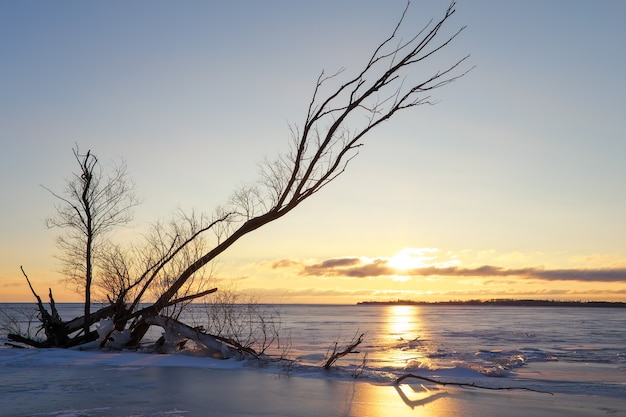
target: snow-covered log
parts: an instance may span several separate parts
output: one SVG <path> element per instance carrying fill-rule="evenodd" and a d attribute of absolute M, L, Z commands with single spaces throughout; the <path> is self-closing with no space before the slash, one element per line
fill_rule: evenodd
<path fill-rule="evenodd" d="M 187 338 L 194 341 L 197 345 L 202 346 L 208 350 L 211 356 L 218 358 L 225 359 L 235 357 L 241 355 L 238 351 L 222 342 L 213 336 L 202 332 L 176 320 L 161 316 L 149 316 L 144 318 L 145 324 L 160 326 L 168 335 L 165 339 L 174 339 Z"/>

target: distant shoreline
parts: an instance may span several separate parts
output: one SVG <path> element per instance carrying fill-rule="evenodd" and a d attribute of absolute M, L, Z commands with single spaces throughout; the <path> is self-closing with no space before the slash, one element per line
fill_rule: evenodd
<path fill-rule="evenodd" d="M 605 308 L 626 308 L 626 303 L 622 302 L 596 301 L 573 301 L 541 300 L 493 299 L 491 300 L 478 300 L 456 301 L 431 302 L 407 300 L 383 301 L 365 301 L 357 302 L 357 305 L 367 306 L 370 305 L 419 305 L 456 306 L 504 306 L 527 307 L 582 307 Z"/>

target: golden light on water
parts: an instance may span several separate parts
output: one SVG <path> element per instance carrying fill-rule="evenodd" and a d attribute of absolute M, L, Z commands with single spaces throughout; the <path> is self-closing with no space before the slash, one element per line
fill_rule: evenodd
<path fill-rule="evenodd" d="M 391 352 L 394 357 L 389 359 L 396 363 L 401 362 L 408 364 L 412 361 L 418 362 L 426 367 L 429 361 L 425 354 L 427 346 L 425 346 L 424 337 L 425 335 L 419 306 L 407 305 L 393 305 L 386 308 L 385 317 L 385 333 L 388 338 L 388 343 L 395 347 Z"/>
<path fill-rule="evenodd" d="M 394 306 L 390 306 L 387 313 L 387 319 L 388 331 L 390 334 L 399 338 L 411 340 L 417 337 L 419 320 L 418 314 L 419 314 L 417 306 L 403 305 L 396 305 Z"/>
<path fill-rule="evenodd" d="M 458 394 L 458 390 L 441 388 L 434 386 L 426 386 L 422 384 L 404 384 L 393 386 L 378 386 L 366 384 L 361 384 L 355 389 L 348 414 L 357 416 L 376 417 L 384 417 L 388 416 L 401 417 L 455 417 L 467 415 L 463 408 L 462 397 Z"/>

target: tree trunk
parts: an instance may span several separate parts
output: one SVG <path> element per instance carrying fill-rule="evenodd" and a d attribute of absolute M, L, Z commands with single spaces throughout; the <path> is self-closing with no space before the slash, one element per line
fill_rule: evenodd
<path fill-rule="evenodd" d="M 176 335 L 193 340 L 197 344 L 203 346 L 208 349 L 212 357 L 223 359 L 235 357 L 239 354 L 237 350 L 221 342 L 213 336 L 209 335 L 173 319 L 160 316 L 145 317 L 144 321 L 149 325 L 155 325 L 159 326 L 172 335 Z"/>

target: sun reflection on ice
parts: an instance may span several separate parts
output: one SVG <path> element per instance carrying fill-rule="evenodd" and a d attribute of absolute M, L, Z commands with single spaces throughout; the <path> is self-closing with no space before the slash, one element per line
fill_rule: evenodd
<path fill-rule="evenodd" d="M 392 335 L 404 339 L 414 336 L 419 330 L 418 326 L 419 322 L 419 314 L 417 306 L 403 305 L 397 305 L 393 306 L 389 306 L 387 314 L 388 331 Z"/>
<path fill-rule="evenodd" d="M 386 326 L 386 333 L 388 336 L 388 341 L 393 348 L 389 353 L 395 357 L 389 359 L 396 363 L 401 362 L 407 364 L 411 363 L 421 366 L 428 367 L 430 363 L 425 354 L 426 350 L 426 342 L 425 333 L 422 323 L 420 311 L 420 307 L 411 305 L 393 305 L 386 308 L 385 320 Z"/>
<path fill-rule="evenodd" d="M 360 384 L 355 391 L 349 412 L 345 415 L 371 417 L 391 416 L 398 417 L 455 417 L 467 415 L 462 408 L 458 395 L 452 390 L 418 384 L 404 384 L 392 386 L 379 386 L 367 384 Z"/>

